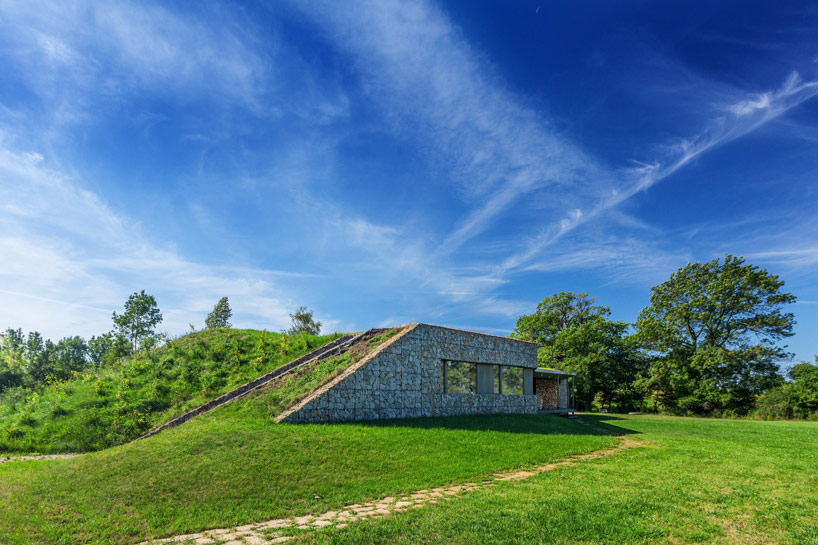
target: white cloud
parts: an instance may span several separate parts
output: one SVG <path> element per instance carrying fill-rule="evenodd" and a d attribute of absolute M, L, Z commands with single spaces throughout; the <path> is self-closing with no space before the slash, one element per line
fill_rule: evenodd
<path fill-rule="evenodd" d="M 197 263 L 184 258 L 171 248 L 158 247 L 141 234 L 138 225 L 119 216 L 94 194 L 83 189 L 62 172 L 46 167 L 38 154 L 11 150 L 0 140 L 0 194 L 4 208 L 0 212 L 0 255 L 4 256 L 0 274 L 0 325 L 40 331 L 48 336 L 57 337 L 68 333 L 88 336 L 110 330 L 112 311 L 120 310 L 129 293 L 143 289 L 156 296 L 160 306 L 166 310 L 162 328 L 174 333 L 184 332 L 191 321 L 201 326 L 203 318 L 221 296 L 228 296 L 236 314 L 235 325 L 276 330 L 285 328 L 289 322 L 288 312 L 298 305 L 291 299 L 297 292 L 282 289 L 282 285 L 301 275 L 279 271 Z M 330 316 L 326 323 L 335 323 Z"/>
<path fill-rule="evenodd" d="M 299 4 L 326 32 L 337 47 L 352 55 L 361 74 L 361 87 L 386 115 L 394 129 L 412 135 L 418 147 L 426 151 L 438 162 L 442 157 L 447 178 L 455 181 L 462 197 L 473 204 L 473 209 L 458 221 L 441 245 L 441 253 L 450 254 L 486 229 L 524 194 L 546 187 L 560 187 L 552 200 L 557 207 L 567 192 L 579 199 L 593 192 L 590 187 L 604 182 L 602 170 L 580 148 L 549 125 L 548 121 L 515 96 L 491 70 L 489 61 L 467 43 L 458 29 L 440 9 L 426 1 L 398 2 L 362 2 L 354 9 L 341 9 L 333 2 L 311 2 Z"/>
<path fill-rule="evenodd" d="M 523 240 L 497 267 L 485 268 L 477 277 L 483 290 L 501 285 L 506 272 L 524 268 L 540 257 L 540 253 L 576 228 L 591 221 L 667 177 L 707 151 L 749 133 L 818 93 L 818 82 L 804 81 L 794 72 L 777 90 L 740 98 L 720 108 L 726 115 L 712 120 L 698 136 L 673 142 L 661 157 L 622 171 L 600 163 L 549 125 L 548 118 L 527 108 L 523 99 L 512 94 L 489 67 L 491 63 L 465 41 L 457 28 L 438 7 L 422 1 L 397 3 L 367 2 L 353 10 L 339 10 L 334 4 L 316 2 L 298 5 L 323 27 L 336 46 L 354 56 L 361 76 L 361 85 L 389 117 L 394 128 L 412 133 L 420 147 L 445 158 L 445 166 L 458 182 L 464 198 L 474 205 L 445 237 L 436 256 L 442 260 L 457 254 L 461 246 L 487 229 L 512 207 L 519 213 L 521 196 L 539 192 L 549 196 L 539 213 L 546 224 L 536 236 Z M 470 281 L 468 277 L 456 275 L 450 278 L 451 285 Z M 441 293 L 464 293 L 464 289 L 442 289 Z M 434 285 L 447 285 L 438 279 Z"/>
<path fill-rule="evenodd" d="M 814 265 L 818 265 L 818 247 L 810 247 L 806 248 L 800 247 L 798 248 L 787 248 L 749 253 L 745 256 L 752 259 L 757 259 L 771 263 L 784 264 L 795 267 L 809 267 Z"/>
<path fill-rule="evenodd" d="M 270 69 L 269 61 L 245 43 L 238 27 L 229 24 L 211 25 L 202 21 L 207 9 L 181 14 L 170 11 L 161 5 L 144 2 L 6 2 L 0 3 L 0 31 L 4 37 L 0 41 L 14 52 L 7 59 L 16 61 L 14 68 L 47 98 L 61 97 L 75 103 L 74 107 L 84 109 L 92 108 L 85 95 L 92 92 L 126 94 L 145 89 L 202 96 L 217 95 L 223 100 L 231 99 L 256 107 Z"/>
<path fill-rule="evenodd" d="M 762 94 L 765 99 L 739 100 L 724 107 L 729 114 L 712 120 L 707 128 L 693 138 L 679 140 L 671 146 L 667 146 L 670 153 L 668 158 L 638 165 L 620 175 L 623 181 L 623 188 L 600 195 L 600 202 L 588 211 L 569 210 L 564 217 L 541 231 L 538 235 L 530 239 L 523 250 L 507 258 L 501 268 L 504 272 L 523 267 L 533 259 L 545 248 L 553 244 L 568 233 L 670 176 L 699 156 L 711 150 L 748 134 L 818 94 L 818 81 L 803 81 L 797 73 L 793 72 L 778 90 Z"/>

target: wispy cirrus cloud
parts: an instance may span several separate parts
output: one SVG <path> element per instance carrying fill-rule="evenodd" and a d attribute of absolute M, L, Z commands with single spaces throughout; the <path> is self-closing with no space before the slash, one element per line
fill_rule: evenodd
<path fill-rule="evenodd" d="M 568 210 L 562 218 L 547 227 L 527 242 L 525 249 L 507 258 L 500 269 L 504 272 L 523 266 L 545 248 L 553 244 L 568 233 L 667 178 L 701 155 L 744 136 L 754 131 L 818 94 L 818 81 L 804 81 L 797 72 L 792 72 L 778 90 L 755 94 L 750 94 L 722 107 L 724 114 L 712 120 L 702 132 L 692 137 L 680 139 L 664 146 L 667 151 L 664 158 L 641 164 L 618 174 L 623 183 L 621 189 L 613 189 L 608 194 L 600 193 L 598 204 L 586 210 L 577 208 Z"/>
<path fill-rule="evenodd" d="M 428 0 L 397 2 L 364 1 L 349 7 L 330 2 L 295 3 L 291 11 L 277 5 L 268 21 L 258 21 L 240 8 L 209 3 L 195 9 L 149 2 L 46 4 L 0 2 L 0 59 L 11 59 L 7 70 L 40 100 L 0 103 L 0 124 L 14 127 L 0 143 L 0 190 L 14 195 L 0 201 L 0 249 L 16 263 L 0 273 L 7 311 L 48 313 L 49 305 L 69 305 L 76 319 L 93 324 L 65 330 L 99 332 L 128 293 L 145 286 L 173 303 L 167 317 L 177 331 L 204 314 L 218 297 L 228 294 L 243 324 L 277 329 L 287 323 L 286 308 L 334 297 L 355 308 L 336 306 L 337 312 L 387 314 L 399 322 L 426 318 L 507 320 L 530 308 L 524 291 L 513 285 L 518 277 L 547 279 L 574 271 L 600 270 L 611 282 L 643 284 L 664 275 L 685 260 L 699 257 L 687 247 L 660 243 L 669 236 L 642 221 L 619 213 L 628 200 L 692 164 L 700 156 L 778 119 L 816 94 L 816 83 L 793 75 L 778 88 L 764 93 L 739 91 L 720 82 L 702 92 L 698 79 L 663 96 L 673 110 L 681 101 L 692 115 L 676 133 L 694 135 L 667 141 L 665 136 L 640 138 L 645 154 L 636 158 L 602 156 L 563 133 L 543 106 L 513 91 L 487 57 L 469 41 L 445 9 Z M 164 225 L 145 235 L 136 215 L 111 207 L 105 199 L 106 179 L 84 183 L 84 173 L 32 135 L 54 131 L 63 143 L 81 138 L 93 115 L 132 118 L 127 129 L 152 134 L 154 125 L 174 123 L 163 135 L 196 158 L 194 167 L 167 182 L 186 210 L 166 209 L 178 217 L 178 239 L 164 240 Z M 354 180 L 365 157 L 344 173 L 339 157 L 355 148 L 362 137 L 402 148 L 389 151 L 386 168 L 411 172 L 418 155 L 425 163 L 404 194 L 442 195 L 445 203 L 432 211 L 416 196 L 396 204 L 371 197 L 375 180 Z M 309 62 L 299 59 L 301 43 L 292 44 L 276 31 L 284 19 L 298 12 L 297 31 L 318 30 Z M 786 263 L 811 263 L 809 255 L 779 241 L 750 249 Z M 221 242 L 220 259 L 237 265 L 220 266 L 192 256 L 203 240 Z M 535 298 L 553 286 L 546 282 L 530 289 Z M 331 329 L 333 316 L 319 316 Z"/>
<path fill-rule="evenodd" d="M 666 179 L 702 155 L 754 131 L 818 94 L 818 83 L 793 72 L 778 89 L 757 94 L 719 86 L 717 96 L 723 100 L 729 93 L 733 98 L 716 107 L 714 117 L 704 121 L 701 133 L 667 142 L 654 142 L 654 157 L 644 157 L 632 167 L 620 168 L 594 156 L 555 129 L 545 113 L 528 108 L 524 99 L 514 95 L 492 71 L 489 62 L 465 41 L 457 26 L 436 5 L 423 1 L 396 4 L 373 2 L 358 10 L 339 10 L 330 3 L 314 3 L 299 6 L 321 27 L 330 41 L 355 58 L 364 91 L 387 114 L 393 126 L 414 137 L 415 143 L 447 168 L 468 208 L 453 224 L 434 254 L 439 266 L 460 252 L 461 247 L 502 221 L 512 209 L 527 226 L 537 226 L 537 233 L 508 246 L 498 265 L 479 267 L 478 284 L 492 289 L 505 283 L 506 275 L 540 261 L 541 253 L 572 231 L 612 211 L 637 194 Z M 538 195 L 538 223 L 525 215 L 525 199 Z M 468 282 L 468 273 L 451 278 L 453 284 Z M 490 237 L 482 237 L 479 244 L 491 244 Z M 444 289 L 440 293 L 463 293 Z"/>
<path fill-rule="evenodd" d="M 302 3 L 297 6 L 324 30 L 335 46 L 354 56 L 360 76 L 362 89 L 386 115 L 392 128 L 412 136 L 415 143 L 446 171 L 445 179 L 453 181 L 458 192 L 472 206 L 468 212 L 457 220 L 440 245 L 441 254 L 450 254 L 485 230 L 523 195 L 547 187 L 560 187 L 553 200 L 556 207 L 564 201 L 563 195 L 570 190 L 574 198 L 588 197 L 604 179 L 604 170 L 577 145 L 549 125 L 549 120 L 526 105 L 524 100 L 510 92 L 504 82 L 494 74 L 487 59 L 471 47 L 441 9 L 427 1 L 393 2 L 364 2 L 354 10 L 343 10 L 331 2 Z"/>
<path fill-rule="evenodd" d="M 222 99 L 232 99 L 249 104 L 256 104 L 264 90 L 271 68 L 269 59 L 259 54 L 238 27 L 230 25 L 218 27 L 206 23 L 195 14 L 175 12 L 159 4 L 126 2 L 111 3 L 79 2 L 62 3 L 44 2 L 0 2 L 0 41 L 10 54 L 5 58 L 13 63 L 5 68 L 17 74 L 45 99 L 61 98 L 71 102 L 73 107 L 86 113 L 93 105 L 89 99 L 96 93 L 121 96 L 149 89 L 168 93 L 205 96 L 216 94 Z"/>

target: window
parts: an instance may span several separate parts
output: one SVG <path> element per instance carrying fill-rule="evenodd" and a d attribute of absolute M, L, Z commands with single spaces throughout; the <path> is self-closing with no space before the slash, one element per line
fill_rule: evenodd
<path fill-rule="evenodd" d="M 524 369 L 519 367 L 491 364 L 481 364 L 449 360 L 442 360 L 440 391 L 447 394 L 485 393 L 490 393 L 506 395 L 523 395 Z"/>
<path fill-rule="evenodd" d="M 502 366 L 501 381 L 501 392 L 505 395 L 523 395 L 523 368 L 519 367 Z"/>
<path fill-rule="evenodd" d="M 476 393 L 477 389 L 477 381 L 476 364 L 472 363 L 444 360 L 443 364 L 444 372 L 444 392 L 449 394 Z"/>
<path fill-rule="evenodd" d="M 501 365 L 494 365 L 494 380 L 493 391 L 496 395 L 501 393 Z"/>

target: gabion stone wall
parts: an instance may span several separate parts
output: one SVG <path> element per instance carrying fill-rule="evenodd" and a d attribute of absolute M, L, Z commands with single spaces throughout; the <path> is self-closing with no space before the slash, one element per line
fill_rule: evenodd
<path fill-rule="evenodd" d="M 562 380 L 560 385 L 559 392 L 559 408 L 568 408 L 570 403 L 569 399 L 569 395 L 568 380 Z"/>
<path fill-rule="evenodd" d="M 532 371 L 537 365 L 537 348 L 535 344 L 494 336 L 417 323 L 391 338 L 377 351 L 344 371 L 341 375 L 277 418 L 278 422 L 324 422 L 473 414 L 512 413 L 532 414 L 537 412 L 537 400 L 535 395 L 464 394 L 444 394 L 442 383 L 442 360 L 449 360 L 518 366 L 526 368 L 525 377 L 533 386 Z"/>

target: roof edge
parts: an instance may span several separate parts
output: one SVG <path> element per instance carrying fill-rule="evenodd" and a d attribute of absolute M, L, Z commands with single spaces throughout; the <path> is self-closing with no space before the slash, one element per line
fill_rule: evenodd
<path fill-rule="evenodd" d="M 418 323 L 410 324 L 416 326 L 424 326 L 433 327 L 455 331 L 470 333 L 480 335 L 502 339 L 511 341 L 537 345 L 537 343 L 514 338 L 513 337 L 503 336 L 492 334 L 476 331 L 432 324 L 424 323 Z"/>

